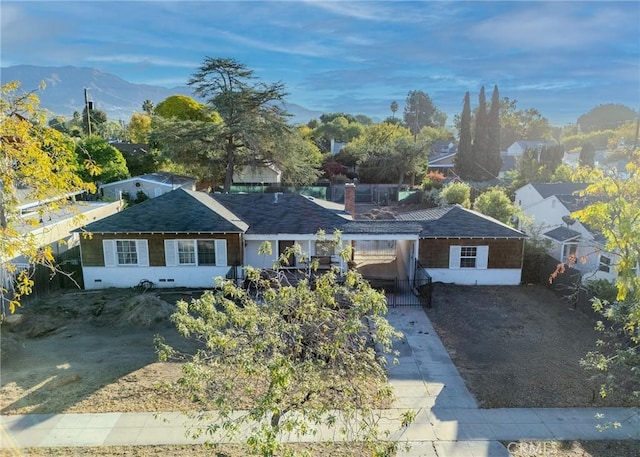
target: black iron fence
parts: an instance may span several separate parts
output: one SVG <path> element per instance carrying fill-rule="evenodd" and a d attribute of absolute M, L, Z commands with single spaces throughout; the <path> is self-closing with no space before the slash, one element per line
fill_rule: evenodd
<path fill-rule="evenodd" d="M 373 288 L 384 291 L 387 301 L 387 306 L 391 308 L 402 307 L 420 307 L 426 309 L 431 307 L 431 297 L 430 282 L 428 291 L 424 286 L 418 288 L 410 279 L 400 279 L 396 278 L 392 279 L 367 278 L 367 280 Z"/>

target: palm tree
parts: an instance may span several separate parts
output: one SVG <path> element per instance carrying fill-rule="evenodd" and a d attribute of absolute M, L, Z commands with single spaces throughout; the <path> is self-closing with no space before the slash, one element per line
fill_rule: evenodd
<path fill-rule="evenodd" d="M 142 107 L 143 111 L 150 115 L 153 111 L 154 109 L 154 105 L 152 101 L 148 99 L 147 99 L 142 103 Z"/>
<path fill-rule="evenodd" d="M 395 111 L 396 113 L 398 109 L 398 105 L 396 101 L 392 101 L 390 108 L 392 112 L 392 117 L 395 118 Z"/>

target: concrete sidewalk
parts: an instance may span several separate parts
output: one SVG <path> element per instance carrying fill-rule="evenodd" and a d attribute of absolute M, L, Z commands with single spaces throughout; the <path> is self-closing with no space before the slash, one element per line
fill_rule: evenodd
<path fill-rule="evenodd" d="M 388 316 L 391 323 L 405 334 L 405 339 L 396 345 L 399 352 L 399 364 L 390 368 L 390 382 L 394 385 L 397 399 L 393 409 L 384 411 L 381 427 L 392 432 L 392 437 L 411 445 L 408 450 L 401 449 L 400 456 L 476 457 L 507 457 L 509 453 L 499 441 L 536 440 L 598 440 L 629 439 L 640 440 L 640 408 L 553 408 L 479 409 L 422 309 L 391 309 Z M 205 437 L 194 440 L 186 436 L 189 424 L 183 414 L 177 413 L 129 413 L 0 416 L 0 448 L 76 446 L 184 444 L 202 443 Z M 323 428 L 317 436 L 289 437 L 288 441 L 329 441 L 340 437 L 334 429 Z M 400 414 L 408 408 L 417 411 L 416 422 L 399 432 Z M 620 423 L 618 428 L 611 427 L 600 430 L 598 424 Z"/>

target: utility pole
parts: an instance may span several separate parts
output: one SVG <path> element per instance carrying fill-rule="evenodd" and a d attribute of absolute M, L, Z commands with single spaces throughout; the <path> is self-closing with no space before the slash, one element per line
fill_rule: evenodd
<path fill-rule="evenodd" d="M 92 132 L 91 131 L 91 125 L 90 112 L 93 107 L 93 102 L 90 102 L 88 98 L 88 90 L 86 87 L 84 90 L 85 106 L 85 108 L 87 120 L 88 131 L 88 135 L 91 136 Z"/>

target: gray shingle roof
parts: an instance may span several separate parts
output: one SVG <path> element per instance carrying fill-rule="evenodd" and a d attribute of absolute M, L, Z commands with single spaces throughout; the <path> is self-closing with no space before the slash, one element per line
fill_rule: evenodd
<path fill-rule="evenodd" d="M 113 215 L 87 225 L 84 230 L 94 233 L 221 233 L 238 233 L 243 232 L 246 226 L 227 210 L 220 207 L 216 201 L 206 194 L 182 189 L 177 189 L 135 205 Z"/>
<path fill-rule="evenodd" d="M 357 220 L 347 222 L 342 229 L 343 233 L 348 234 L 413 234 L 418 235 L 422 230 L 422 226 L 420 223 L 416 222 L 393 220 Z"/>
<path fill-rule="evenodd" d="M 494 219 L 458 205 L 451 206 L 432 208 L 399 215 L 398 219 L 410 221 L 419 221 L 422 227 L 421 238 L 526 238 L 525 234 Z"/>
<path fill-rule="evenodd" d="M 276 234 L 280 233 L 297 234 L 315 234 L 321 229 L 328 233 L 332 233 L 336 229 L 341 229 L 347 220 L 303 196 L 295 194 L 278 194 L 277 199 L 275 194 L 254 193 L 256 194 L 212 194 L 211 197 L 227 208 L 242 219 L 248 226 L 247 234 Z"/>
<path fill-rule="evenodd" d="M 543 197 L 541 198 L 547 198 L 554 195 L 573 195 L 575 192 L 583 190 L 588 186 L 588 184 L 582 183 L 532 183 L 532 185 L 537 192 Z"/>
<path fill-rule="evenodd" d="M 544 235 L 557 241 L 562 242 L 579 237 L 581 233 L 563 226 L 560 226 L 544 233 Z"/>

